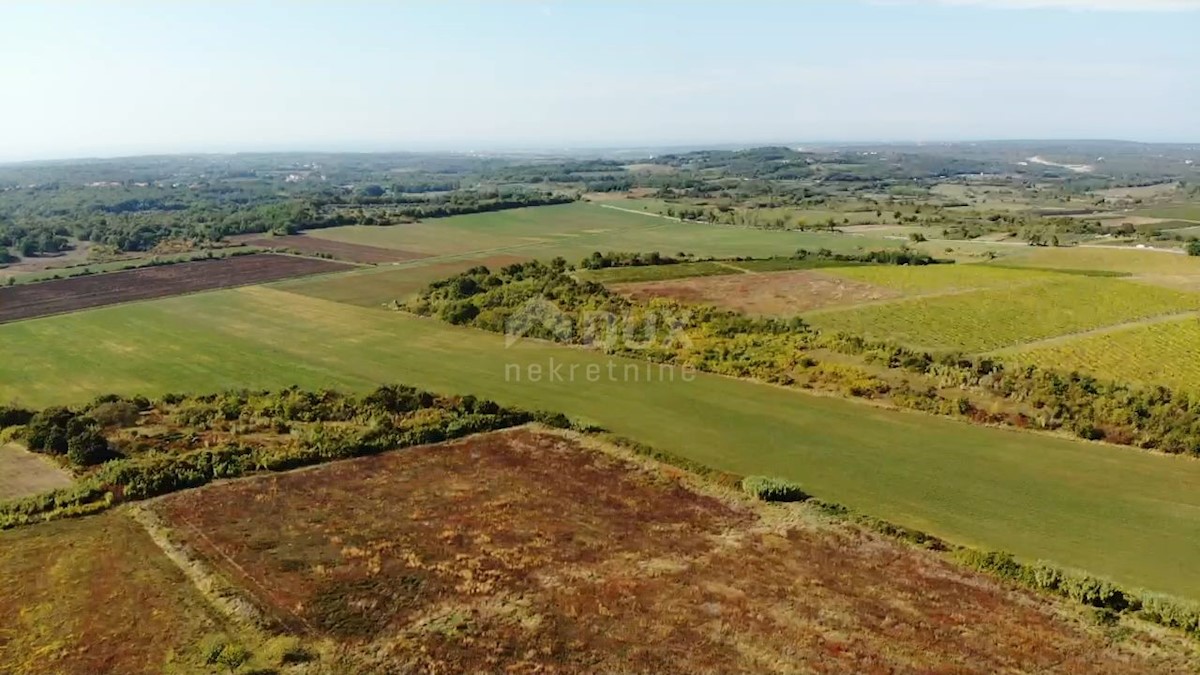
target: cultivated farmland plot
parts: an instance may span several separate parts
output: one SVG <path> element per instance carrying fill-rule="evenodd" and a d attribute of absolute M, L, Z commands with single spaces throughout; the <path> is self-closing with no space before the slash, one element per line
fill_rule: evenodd
<path fill-rule="evenodd" d="M 290 249 L 306 254 L 321 254 L 331 256 L 336 259 L 368 264 L 382 264 L 402 262 L 427 257 L 423 254 L 412 253 L 399 250 L 368 246 L 312 237 L 307 235 L 287 235 L 289 236 L 257 237 L 238 240 L 243 244 L 256 247 Z"/>
<path fill-rule="evenodd" d="M 1007 359 L 1017 362 L 1084 372 L 1100 378 L 1144 385 L 1161 385 L 1192 392 L 1200 391 L 1200 319 L 1193 315 L 1173 320 L 1139 325 L 1104 333 L 1054 341 L 1050 344 L 1038 345 L 1006 355 Z"/>
<path fill-rule="evenodd" d="M 326 260 L 267 254 L 257 254 L 210 260 L 196 261 L 10 287 L 0 289 L 0 323 L 64 313 L 119 303 L 165 297 L 187 293 L 253 284 L 300 276 L 346 270 L 346 265 Z"/>
<path fill-rule="evenodd" d="M 811 314 L 807 318 L 819 328 L 899 342 L 921 349 L 978 353 L 1010 347 L 1024 343 L 1148 318 L 1200 309 L 1200 295 L 1160 288 L 1121 279 L 1086 277 L 1067 277 L 1029 285 L 898 301 L 865 307 Z"/>

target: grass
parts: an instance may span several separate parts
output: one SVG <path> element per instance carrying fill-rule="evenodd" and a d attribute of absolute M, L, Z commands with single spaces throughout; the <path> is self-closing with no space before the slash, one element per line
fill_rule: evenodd
<path fill-rule="evenodd" d="M 1082 669 L 1101 658 L 1115 672 L 1137 673 L 1183 667 L 1182 662 L 1133 662 L 1097 634 L 1064 617 L 1059 606 L 948 565 L 932 554 L 813 519 L 808 511 L 777 509 L 678 480 L 675 469 L 625 459 L 629 456 L 598 443 L 520 429 L 171 495 L 153 506 L 186 543 L 224 576 L 236 580 L 283 625 L 334 641 L 360 662 L 339 664 L 343 672 L 792 672 L 798 664 L 816 663 L 839 672 L 870 672 L 879 662 L 918 673 L 950 664 L 980 672 Z"/>
<path fill-rule="evenodd" d="M 385 266 L 326 276 L 295 279 L 276 283 L 271 286 L 311 297 L 364 307 L 380 307 L 393 301 L 404 300 L 414 295 L 433 281 L 446 278 L 478 265 L 484 265 L 494 269 L 528 259 L 519 256 L 497 255 L 488 257 L 454 260 L 431 263 L 423 261 L 396 266 Z"/>
<path fill-rule="evenodd" d="M 81 520 L 61 521 L 0 533 L 0 659 L 0 672 L 31 674 L 86 673 L 148 673 L 170 671 L 170 664 L 189 665 L 189 657 L 203 637 L 224 627 L 200 595 L 140 527 L 122 513 L 114 512 Z"/>
<path fill-rule="evenodd" d="M 1050 278 L 1050 276 L 1037 271 L 1024 270 L 1016 271 L 975 264 L 954 264 L 950 265 L 906 266 L 866 266 L 824 270 L 829 274 L 890 289 L 906 294 L 916 294 L 981 289 L 1002 288 L 1016 284 L 1025 285 Z"/>
<path fill-rule="evenodd" d="M 1159 385 L 1200 392 L 1200 322 L 1193 316 L 1178 320 L 1160 322 L 1061 341 L 1012 354 L 1008 357 L 1017 362 L 1081 371 L 1102 378 L 1147 385 Z"/>
<path fill-rule="evenodd" d="M 715 306 L 753 316 L 794 316 L 803 312 L 837 306 L 848 306 L 893 299 L 899 295 L 888 289 L 822 273 L 822 270 L 797 270 L 646 282 L 611 286 L 614 290 L 639 300 L 655 298 L 669 298 L 682 303 Z"/>
<path fill-rule="evenodd" d="M 1179 203 L 1175 204 L 1169 204 L 1144 208 L 1134 212 L 1135 215 L 1160 218 L 1185 220 L 1200 221 L 1200 204 L 1194 203 Z"/>
<path fill-rule="evenodd" d="M 357 226 L 311 231 L 310 236 L 351 243 L 411 251 L 434 256 L 478 257 L 501 253 L 546 258 L 562 255 L 573 263 L 594 251 L 658 252 L 669 255 L 684 251 L 703 257 L 717 257 L 790 255 L 800 248 L 815 250 L 823 247 L 844 252 L 897 248 L 898 243 L 890 240 L 834 234 L 789 232 L 678 222 L 639 213 L 632 213 L 588 203 L 518 209 L 437 219 L 415 224 L 384 227 Z"/>
<path fill-rule="evenodd" d="M 1200 258 L 1159 251 L 1147 251 L 1095 248 L 1047 248 L 1030 248 L 1024 253 L 1007 257 L 1002 261 L 1005 266 L 1057 269 L 1092 270 L 1103 270 L 1136 274 L 1200 275 Z"/>
<path fill-rule="evenodd" d="M 1200 309 L 1200 294 L 1172 290 L 1111 278 L 1059 275 L 1041 283 L 898 301 L 808 315 L 809 320 L 819 328 L 896 341 L 921 349 L 976 353 L 1012 347 L 1024 343 L 1163 315 Z"/>
<path fill-rule="evenodd" d="M 0 366 L 0 401 L 16 397 L 30 405 L 81 402 L 105 392 L 157 394 L 169 391 L 298 386 L 363 389 L 394 380 L 441 392 L 472 393 L 511 405 L 557 410 L 721 470 L 796 479 L 817 497 L 843 502 L 858 510 L 954 540 L 1084 569 L 1119 582 L 1200 599 L 1200 579 L 1191 563 L 1200 558 L 1200 461 L 968 424 L 709 375 L 646 378 L 646 364 L 525 340 L 505 349 L 504 337 L 376 309 L 361 308 L 258 286 L 109 308 L 0 326 L 7 357 Z M 562 381 L 517 379 L 507 365 L 552 367 L 557 362 Z M 589 382 L 583 368 L 594 364 L 605 375 Z M 572 365 L 576 367 L 575 381 L 566 381 Z"/>

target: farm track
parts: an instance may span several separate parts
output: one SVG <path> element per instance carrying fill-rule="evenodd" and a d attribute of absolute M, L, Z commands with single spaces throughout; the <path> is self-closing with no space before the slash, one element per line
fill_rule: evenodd
<path fill-rule="evenodd" d="M 16 286 L 0 289 L 0 324 L 10 322 L 55 315 L 132 301 L 155 299 L 196 292 L 249 285 L 309 275 L 341 271 L 351 268 L 346 264 L 326 260 L 274 254 L 256 254 L 220 259 L 195 261 Z"/>

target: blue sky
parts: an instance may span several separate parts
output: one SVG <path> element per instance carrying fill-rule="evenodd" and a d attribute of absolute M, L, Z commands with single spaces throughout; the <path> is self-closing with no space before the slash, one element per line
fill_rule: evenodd
<path fill-rule="evenodd" d="M 0 16 L 0 160 L 164 152 L 306 149 L 364 150 L 525 148 L 842 140 L 937 140 L 1005 138 L 1106 138 L 1200 142 L 1200 0 L 893 0 L 821 2 L 335 2 L 5 2 Z"/>

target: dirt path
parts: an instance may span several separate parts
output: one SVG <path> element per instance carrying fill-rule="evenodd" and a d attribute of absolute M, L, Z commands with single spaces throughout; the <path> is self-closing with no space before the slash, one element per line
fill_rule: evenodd
<path fill-rule="evenodd" d="M 0 444 L 0 501 L 30 496 L 60 488 L 70 487 L 73 483 L 72 476 L 45 457 L 28 451 L 16 444 Z"/>
<path fill-rule="evenodd" d="M 1061 344 L 1092 336 L 1119 332 L 1140 327 L 1200 317 L 1200 311 L 1165 314 L 1124 323 L 1101 327 L 1089 330 L 1061 335 L 1031 342 L 986 353 L 985 356 L 1003 356 Z"/>
<path fill-rule="evenodd" d="M 755 275 L 760 273 L 746 268 L 745 268 L 723 261 L 712 261 L 719 266 L 736 271 L 741 273 Z"/>

